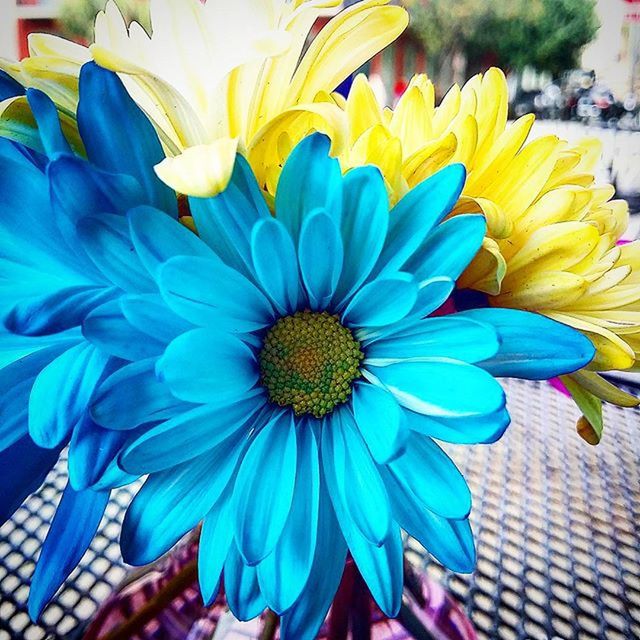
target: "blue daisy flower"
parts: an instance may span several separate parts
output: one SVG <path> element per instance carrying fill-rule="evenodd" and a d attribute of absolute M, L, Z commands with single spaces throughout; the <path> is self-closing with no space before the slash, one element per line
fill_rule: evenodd
<path fill-rule="evenodd" d="M 96 386 L 120 368 L 125 361 L 104 352 L 84 338 L 81 327 L 92 310 L 113 302 L 124 293 L 142 293 L 157 289 L 128 242 L 127 210 L 145 204 L 161 208 L 167 216 L 177 217 L 176 195 L 156 178 L 153 168 L 164 156 L 160 142 L 146 117 L 129 97 L 117 76 L 90 63 L 83 67 L 80 78 L 77 120 L 87 159 L 74 154 L 63 134 L 55 105 L 42 91 L 25 89 L 0 76 L 0 96 L 25 94 L 38 126 L 34 149 L 0 138 L 0 294 L 3 328 L 0 334 L 0 381 L 13 392 L 0 398 L 0 522 L 4 522 L 42 482 L 68 444 L 69 482 L 44 544 L 32 582 L 29 608 L 34 619 L 80 558 L 96 530 L 109 496 L 108 487 L 132 480 L 112 462 L 126 440 L 121 432 L 104 429 L 92 421 L 86 408 Z M 124 240 L 116 256 L 107 254 L 99 241 L 108 231 Z"/>
<path fill-rule="evenodd" d="M 342 175 L 338 162 L 329 156 L 329 139 L 316 133 L 297 145 L 282 171 L 272 216 L 245 160 L 239 156 L 228 190 L 214 198 L 189 200 L 199 238 L 158 210 L 143 206 L 128 214 L 132 245 L 157 285 L 157 292 L 121 297 L 116 308 L 95 309 L 85 322 L 85 335 L 106 352 L 123 357 L 121 345 L 147 341 L 148 357 L 132 360 L 98 386 L 91 408 L 93 420 L 108 428 L 126 430 L 148 425 L 124 450 L 119 461 L 126 473 L 150 475 L 127 511 L 121 539 L 124 558 L 134 565 L 153 561 L 202 520 L 199 571 L 203 599 L 210 603 L 218 591 L 223 571 L 226 600 L 238 619 L 252 619 L 267 606 L 281 615 L 283 638 L 313 638 L 331 602 L 350 552 L 380 609 L 395 617 L 402 599 L 402 529 L 418 539 L 439 561 L 456 571 L 471 572 L 476 557 L 468 518 L 472 498 L 463 477 L 436 441 L 470 444 L 494 442 L 509 424 L 504 393 L 495 376 L 545 378 L 579 369 L 594 356 L 592 344 L 574 330 L 537 315 L 512 310 L 482 309 L 441 317 L 428 317 L 449 298 L 457 278 L 478 251 L 486 230 L 482 216 L 462 215 L 445 220 L 462 189 L 466 174 L 460 165 L 448 167 L 410 191 L 390 212 L 383 178 L 374 167 L 362 167 Z M 106 234 L 101 243 L 107 253 L 117 254 Z"/>

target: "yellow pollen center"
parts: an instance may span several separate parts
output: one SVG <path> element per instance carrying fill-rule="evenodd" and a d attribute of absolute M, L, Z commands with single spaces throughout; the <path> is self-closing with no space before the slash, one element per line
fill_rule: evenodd
<path fill-rule="evenodd" d="M 267 333 L 259 359 L 262 381 L 268 391 L 271 401 L 283 407 L 290 406 L 297 415 L 310 414 L 319 418 L 332 411 L 336 406 L 345 402 L 351 394 L 353 382 L 360 377 L 360 364 L 364 357 L 359 345 L 348 328 L 341 325 L 337 317 L 325 312 L 302 311 L 278 320 Z"/>

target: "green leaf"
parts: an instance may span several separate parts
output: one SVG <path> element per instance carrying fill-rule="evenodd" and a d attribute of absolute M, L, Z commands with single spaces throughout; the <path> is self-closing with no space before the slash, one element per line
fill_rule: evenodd
<path fill-rule="evenodd" d="M 584 415 L 578 421 L 576 426 L 578 434 L 588 443 L 592 445 L 597 445 L 601 440 L 603 428 L 602 401 L 594 395 L 581 386 L 579 382 L 575 380 L 574 375 L 568 376 L 561 376 L 561 380 Z"/>

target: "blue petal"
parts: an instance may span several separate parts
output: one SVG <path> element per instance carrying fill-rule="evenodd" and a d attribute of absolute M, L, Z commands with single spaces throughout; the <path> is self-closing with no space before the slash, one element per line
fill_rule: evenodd
<path fill-rule="evenodd" d="M 25 435 L 9 447 L 0 452 L 0 485 L 3 489 L 0 493 L 0 524 L 4 524 L 28 496 L 39 488 L 58 459 L 61 449 L 43 449 L 34 444 L 30 436 Z"/>
<path fill-rule="evenodd" d="M 389 201 L 383 178 L 376 167 L 364 166 L 349 171 L 344 178 L 343 215 L 341 225 L 341 234 L 344 246 L 345 262 L 337 289 L 336 300 L 341 301 L 348 300 L 367 278 L 377 261 L 384 244 L 389 224 Z"/>
<path fill-rule="evenodd" d="M 470 573 L 475 569 L 476 555 L 471 528 L 467 519 L 459 520 L 448 519 L 438 516 L 425 508 L 412 492 L 401 486 L 391 474 L 385 472 L 384 479 L 391 499 L 394 516 L 402 528 L 411 536 L 415 538 L 440 562 L 449 569 L 457 573 Z"/>
<path fill-rule="evenodd" d="M 385 390 L 367 383 L 358 382 L 354 385 L 353 394 L 353 411 L 356 423 L 360 432 L 366 443 L 372 456 L 377 463 L 384 464 L 395 458 L 404 451 L 408 435 L 403 411 L 392 395 Z"/>
<path fill-rule="evenodd" d="M 221 496 L 229 483 L 244 445 L 232 438 L 210 452 L 188 462 L 159 473 L 150 475 L 128 508 L 122 527 L 121 546 L 124 561 L 137 566 L 147 564 L 155 560 L 167 551 L 187 532 L 196 526 L 205 516 Z"/>
<path fill-rule="evenodd" d="M 51 186 L 52 201 L 56 209 L 60 209 L 68 219 L 71 229 L 81 219 L 91 214 L 114 213 L 123 215 L 129 210 L 147 202 L 145 194 L 137 181 L 133 177 L 119 173 L 112 173 L 99 170 L 81 158 L 65 155 L 50 162 L 47 168 L 47 173 Z"/>
<path fill-rule="evenodd" d="M 433 358 L 419 362 L 404 362 L 382 367 L 370 367 L 363 373 L 369 378 L 368 372 L 374 375 L 373 382 L 379 381 L 392 392 L 402 406 L 419 413 L 434 416 L 456 416 L 460 417 L 491 414 L 505 406 L 505 394 L 498 382 L 488 373 L 478 367 L 454 360 Z"/>
<path fill-rule="evenodd" d="M 360 534 L 374 545 L 381 546 L 389 534 L 391 523 L 390 511 L 385 488 L 377 469 L 365 444 L 355 425 L 353 417 L 348 410 L 343 409 L 335 412 L 323 426 L 322 440 L 323 463 L 326 474 L 335 480 L 329 486 L 332 499 L 343 505 L 345 513 Z"/>
<path fill-rule="evenodd" d="M 287 520 L 279 540 L 273 551 L 258 566 L 258 577 L 261 590 L 270 609 L 279 614 L 289 609 L 300 596 L 310 575 L 316 551 L 320 481 L 318 445 L 313 431 L 305 424 L 298 431 L 297 466 L 293 499 Z"/>
<path fill-rule="evenodd" d="M 496 329 L 501 342 L 499 352 L 493 357 L 478 364 L 495 376 L 513 377 L 537 380 L 549 379 L 559 375 L 570 373 L 587 365 L 595 356 L 595 349 L 588 339 L 577 331 L 565 325 L 537 314 L 511 309 L 486 309 L 469 310 L 456 315 L 492 325 Z"/>
<path fill-rule="evenodd" d="M 324 309 L 329 303 L 335 291 L 341 273 L 344 257 L 343 247 L 338 228 L 332 218 L 322 210 L 315 210 L 307 215 L 301 225 L 298 254 L 301 275 L 309 297 L 310 305 L 313 310 Z"/>
<path fill-rule="evenodd" d="M 77 232 L 83 248 L 107 281 L 114 284 L 127 292 L 138 293 L 155 291 L 155 286 L 135 252 L 126 220 L 122 216 L 103 214 L 98 217 L 86 217 L 78 223 Z"/>
<path fill-rule="evenodd" d="M 214 257 L 210 248 L 195 234 L 180 223 L 163 212 L 148 206 L 142 206 L 130 211 L 127 215 L 133 244 L 142 262 L 151 275 L 155 276 L 160 266 L 172 257 L 181 255 L 208 258 Z"/>
<path fill-rule="evenodd" d="M 331 445 L 331 439 L 326 433 L 337 425 L 335 419 L 323 426 L 322 454 L 324 475 L 339 524 L 353 558 L 375 600 L 385 614 L 395 618 L 400 608 L 403 586 L 403 552 L 400 532 L 395 522 L 391 521 L 386 538 L 378 545 L 369 541 L 355 524 L 342 489 L 340 479 L 342 460 L 336 460 Z M 390 510 L 385 492 L 386 510 Z"/>
<path fill-rule="evenodd" d="M 76 329 L 51 336 L 41 337 L 24 336 L 12 333 L 0 327 L 0 369 L 8 366 L 28 356 L 51 346 L 67 344 L 71 345 L 77 343 L 81 337 Z"/>
<path fill-rule="evenodd" d="M 341 218 L 343 193 L 341 169 L 337 159 L 328 157 L 331 142 L 325 135 L 316 133 L 305 138 L 293 149 L 284 166 L 279 181 L 275 201 L 276 216 L 288 229 L 295 243 L 298 242 L 304 219 L 313 211 L 319 208 L 327 212 L 339 228 Z"/>
<path fill-rule="evenodd" d="M 73 154 L 72 150 L 62 132 L 59 118 L 56 106 L 50 98 L 43 92 L 37 89 L 27 89 L 27 98 L 32 112 L 37 122 L 39 135 L 46 155 L 51 156 L 61 153 Z"/>
<path fill-rule="evenodd" d="M 94 423 L 89 416 L 85 416 L 81 422 L 74 428 L 69 448 L 68 460 L 69 482 L 76 491 L 81 491 L 95 484 L 100 480 L 125 444 L 129 436 L 128 432 L 105 429 Z"/>
<path fill-rule="evenodd" d="M 415 317 L 423 318 L 430 315 L 442 306 L 451 295 L 455 286 L 455 282 L 446 276 L 442 276 L 422 281 L 419 286 L 418 299 L 412 313 Z"/>
<path fill-rule="evenodd" d="M 41 371 L 69 347 L 71 347 L 76 343 L 67 341 L 61 345 L 42 349 L 34 353 L 28 354 L 0 369 L 0 389 L 11 389 L 11 393 L 5 393 L 0 396 L 0 415 L 3 419 L 0 423 L 0 452 L 13 444 L 28 434 L 28 410 L 29 398 L 34 381 Z"/>
<path fill-rule="evenodd" d="M 297 309 L 299 293 L 298 265 L 296 251 L 291 238 L 285 227 L 277 219 L 270 218 L 259 221 L 254 227 L 252 234 L 251 244 L 253 263 L 258 283 L 268 296 L 282 315 L 289 315 Z"/>
<path fill-rule="evenodd" d="M 98 307 L 85 318 L 82 327 L 83 334 L 87 340 L 112 356 L 132 361 L 154 357 L 159 357 L 163 352 L 167 342 L 160 341 L 134 326 L 124 314 L 120 299 L 114 299 Z"/>
<path fill-rule="evenodd" d="M 114 489 L 129 485 L 139 479 L 139 476 L 133 476 L 123 471 L 119 466 L 116 459 L 112 459 L 95 483 L 91 487 L 92 490 L 97 491 L 108 489 Z"/>
<path fill-rule="evenodd" d="M 367 284 L 356 293 L 344 312 L 341 320 L 347 325 L 359 327 L 375 327 L 389 325 L 397 322 L 406 316 L 415 306 L 418 295 L 418 286 L 412 275 L 405 273 L 397 273 L 379 278 Z"/>
<path fill-rule="evenodd" d="M 49 194 L 49 184 L 45 175 L 36 167 L 25 160 L 13 159 L 2 157 L 0 175 L 0 208 L 8 213 L 0 219 L 3 230 L 0 238 L 5 256 L 7 249 L 11 250 L 8 255 L 13 255 L 15 250 L 22 252 L 28 247 L 39 257 L 44 256 L 47 265 L 53 260 L 58 263 L 70 249 L 65 243 L 60 241 L 60 232 L 52 212 Z M 20 220 L 20 224 L 15 224 L 15 220 Z"/>
<path fill-rule="evenodd" d="M 109 492 L 96 492 L 92 490 L 76 492 L 68 485 L 65 490 L 44 543 L 32 578 L 28 606 L 32 620 L 37 620 L 48 602 L 76 566 L 88 548 L 101 520 L 109 499 Z"/>
<path fill-rule="evenodd" d="M 216 197 L 207 199 L 189 198 L 190 207 L 200 238 L 229 266 L 237 270 L 244 275 L 251 278 L 253 274 L 251 255 L 251 233 L 255 223 L 271 216 L 251 170 L 244 158 L 238 154 L 231 179 L 227 189 Z"/>
<path fill-rule="evenodd" d="M 410 411 L 404 411 L 407 428 L 412 431 L 426 435 L 441 441 L 459 444 L 490 444 L 499 440 L 510 423 L 510 416 L 505 407 L 491 414 L 468 417 L 444 417 L 438 418 L 427 416 Z"/>
<path fill-rule="evenodd" d="M 411 360 L 415 361 L 426 358 L 443 357 L 474 363 L 491 357 L 498 351 L 499 343 L 496 333 L 492 326 L 457 316 L 452 316 L 429 318 L 416 322 L 412 325 L 385 338 L 378 340 L 367 346 L 365 365 L 383 366 L 397 362 Z"/>
<path fill-rule="evenodd" d="M 390 222 L 386 242 L 373 273 L 375 275 L 399 269 L 419 247 L 432 229 L 449 213 L 459 198 L 466 179 L 466 171 L 462 164 L 454 164 L 443 169 L 417 186 L 402 198 L 389 214 Z"/>
<path fill-rule="evenodd" d="M 106 379 L 97 390 L 91 405 L 91 415 L 98 424 L 107 428 L 118 430 L 130 430 L 142 424 L 159 421 L 171 417 L 188 406 L 173 396 L 166 384 L 158 380 L 155 373 L 156 358 L 151 358 L 124 366 Z"/>
<path fill-rule="evenodd" d="M 119 300 L 120 307 L 124 316 L 132 327 L 142 332 L 147 336 L 147 341 L 150 337 L 164 346 L 193 327 L 190 323 L 171 311 L 165 303 L 160 294 L 123 295 Z"/>
<path fill-rule="evenodd" d="M 182 412 L 147 431 L 129 445 L 121 457 L 121 466 L 127 471 L 134 474 L 152 473 L 189 460 L 215 447 L 241 429 L 247 432 L 254 422 L 256 412 L 265 404 L 265 397 L 254 394 L 237 401 L 203 405 L 187 411 Z"/>
<path fill-rule="evenodd" d="M 209 327 L 226 328 L 234 333 L 252 331 L 263 328 L 273 320 L 273 308 L 262 292 L 246 278 L 237 271 L 228 267 L 216 259 L 178 256 L 165 263 L 159 272 L 159 284 L 162 295 L 168 305 L 173 311 L 196 325 Z"/>
<path fill-rule="evenodd" d="M 280 412 L 260 430 L 250 446 L 239 469 L 233 494 L 235 535 L 241 555 L 247 564 L 254 565 L 264 559 L 274 548 L 284 528 L 292 503 L 296 473 L 297 448 L 296 441 L 296 426 L 292 414 Z"/>
<path fill-rule="evenodd" d="M 42 336 L 61 332 L 80 325 L 91 311 L 113 297 L 116 293 L 115 288 L 92 285 L 79 285 L 60 289 L 52 293 L 33 298 L 28 298 L 11 309 L 5 320 L 5 326 L 12 332 L 29 336 Z"/>
<path fill-rule="evenodd" d="M 234 615 L 238 620 L 247 621 L 257 617 L 264 609 L 266 604 L 260 592 L 256 568 L 245 565 L 236 545 L 232 544 L 224 566 L 225 593 L 228 605 Z"/>
<path fill-rule="evenodd" d="M 234 336 L 220 332 L 215 332 L 205 329 L 196 329 L 182 335 L 170 344 L 157 364 L 157 371 L 162 380 L 166 382 L 175 396 L 188 402 L 207 403 L 216 398 L 238 398 L 251 389 L 259 378 L 259 370 L 251 349 Z"/>
<path fill-rule="evenodd" d="M 0 101 L 17 96 L 24 95 L 26 89 L 20 84 L 3 71 L 0 71 Z"/>
<path fill-rule="evenodd" d="M 45 448 L 55 448 L 62 444 L 68 437 L 74 426 L 78 424 L 87 408 L 91 396 L 107 365 L 108 356 L 87 343 L 81 343 L 65 352 L 44 368 L 34 382 L 29 401 L 29 432 L 35 443 Z"/>
<path fill-rule="evenodd" d="M 479 215 L 457 215 L 439 225 L 433 233 L 429 234 L 421 246 L 402 268 L 412 273 L 421 281 L 439 276 L 445 276 L 453 280 L 457 280 L 473 259 L 480 248 L 486 232 L 486 221 L 484 217 Z"/>
<path fill-rule="evenodd" d="M 402 487 L 414 494 L 417 500 L 428 509 L 443 517 L 459 519 L 467 517 L 471 508 L 471 494 L 463 477 L 454 464 L 439 446 L 428 437 L 413 432 L 408 440 L 406 452 L 386 466 Z"/>
<path fill-rule="evenodd" d="M 205 517 L 200 535 L 198 555 L 198 569 L 200 590 L 205 606 L 210 606 L 215 600 L 219 590 L 222 570 L 233 541 L 233 527 L 229 507 L 229 499 L 222 496 Z"/>
<path fill-rule="evenodd" d="M 82 138 L 90 161 L 105 171 L 132 175 L 144 190 L 146 202 L 172 215 L 177 217 L 177 201 L 174 192 L 158 179 L 153 168 L 165 158 L 160 141 L 150 121 L 128 94 L 117 74 L 99 67 L 91 61 L 81 67 L 79 83 L 79 102 L 77 110 L 78 129 Z"/>
<path fill-rule="evenodd" d="M 328 495 L 326 485 L 322 484 L 320 488 L 318 522 L 318 532 L 316 538 L 316 549 L 310 574 L 303 593 L 297 601 L 281 618 L 281 637 L 293 639 L 306 638 L 315 638 L 333 600 L 342 576 L 345 564 L 347 547 Z"/>

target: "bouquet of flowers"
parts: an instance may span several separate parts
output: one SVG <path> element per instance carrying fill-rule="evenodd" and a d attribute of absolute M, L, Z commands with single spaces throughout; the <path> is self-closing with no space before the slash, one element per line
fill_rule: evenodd
<path fill-rule="evenodd" d="M 388 617 L 398 615 L 403 587 L 403 531 L 417 539 L 436 559 L 457 572 L 473 571 L 475 554 L 470 525 L 471 494 L 461 474 L 437 443 L 494 443 L 510 424 L 500 377 L 561 378 L 583 412 L 579 430 L 593 443 L 602 437 L 602 401 L 635 407 L 637 400 L 600 377 L 599 371 L 635 368 L 640 350 L 640 243 L 618 244 L 629 214 L 610 186 L 595 186 L 592 172 L 599 150 L 592 140 L 573 147 L 553 136 L 527 142 L 532 116 L 508 124 L 506 80 L 497 68 L 452 89 L 437 108 L 429 79 L 416 75 L 394 110 L 379 105 L 366 78 L 358 75 L 346 100 L 333 90 L 407 27 L 407 12 L 382 0 L 364 0 L 336 14 L 305 48 L 311 26 L 338 0 L 154 0 L 149 34 L 135 22 L 128 27 L 113 1 L 96 18 L 95 41 L 89 48 L 49 35 L 32 34 L 28 59 L 0 62 L 0 287 L 1 314 L 0 522 L 39 486 L 67 447 L 69 480 L 32 575 L 29 608 L 36 619 L 89 546 L 113 489 L 146 478 L 129 507 L 120 534 L 123 559 L 137 566 L 156 560 L 201 523 L 197 573 L 203 600 L 212 603 L 222 587 L 233 615 L 247 621 L 268 608 L 280 617 L 281 638 L 314 638 L 331 604 L 350 556 L 379 607 Z"/>

